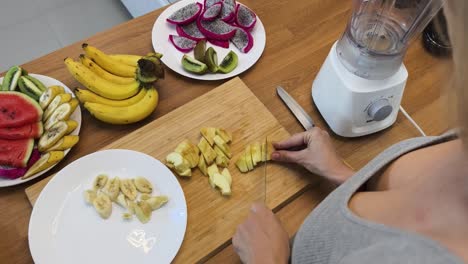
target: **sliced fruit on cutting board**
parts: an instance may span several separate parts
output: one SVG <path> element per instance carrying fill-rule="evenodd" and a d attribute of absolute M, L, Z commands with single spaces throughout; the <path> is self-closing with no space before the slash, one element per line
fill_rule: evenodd
<path fill-rule="evenodd" d="M 254 170 L 255 166 L 259 165 L 263 162 L 271 160 L 271 156 L 274 150 L 275 150 L 273 145 L 271 141 L 265 140 L 262 144 L 255 142 L 246 146 L 244 151 L 239 157 L 236 163 L 237 168 L 243 173 L 245 173 Z"/>
<path fill-rule="evenodd" d="M 0 128 L 9 127 L 20 127 L 28 124 L 35 123 L 41 120 L 43 113 L 41 108 L 38 103 L 31 98 L 26 95 L 19 92 L 10 91 L 12 92 L 4 92 L 0 93 Z"/>

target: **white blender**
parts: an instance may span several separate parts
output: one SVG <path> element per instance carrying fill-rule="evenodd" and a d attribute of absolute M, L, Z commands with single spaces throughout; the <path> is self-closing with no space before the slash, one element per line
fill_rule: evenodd
<path fill-rule="evenodd" d="M 336 134 L 346 137 L 357 137 L 373 133 L 384 129 L 392 125 L 396 120 L 408 75 L 403 59 L 411 39 L 422 30 L 442 6 L 444 0 L 353 0 L 353 14 L 341 39 L 334 44 L 322 67 L 312 85 L 312 97 L 315 104 L 328 125 Z"/>

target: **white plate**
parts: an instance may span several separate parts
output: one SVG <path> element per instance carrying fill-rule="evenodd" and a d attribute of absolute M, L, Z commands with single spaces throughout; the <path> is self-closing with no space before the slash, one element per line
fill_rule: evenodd
<path fill-rule="evenodd" d="M 146 263 L 170 263 L 180 248 L 184 237 L 187 221 L 187 208 L 183 191 L 178 181 L 169 169 L 160 162 L 152 157 L 142 153 L 128 150 L 105 150 L 88 155 L 77 160 L 70 164 L 58 173 L 46 186 L 41 193 L 34 206 L 29 225 L 29 245 L 32 256 L 36 264 L 92 264 L 113 263 L 111 264 Z M 155 195 L 160 194 L 169 196 L 169 202 L 161 208 L 153 212 L 151 220 L 146 224 L 142 224 L 135 218 L 131 221 L 122 220 L 122 214 L 126 211 L 114 203 L 111 217 L 105 220 L 100 217 L 92 206 L 85 203 L 83 196 L 83 191 L 91 188 L 94 178 L 101 173 L 107 174 L 111 177 L 118 176 L 122 178 L 133 178 L 137 176 L 145 176 L 153 185 Z"/>
<path fill-rule="evenodd" d="M 259 17 L 254 28 L 251 32 L 254 40 L 254 46 L 247 54 L 240 52 L 230 41 L 230 46 L 228 50 L 211 44 L 207 41 L 207 47 L 213 47 L 217 52 L 219 63 L 231 49 L 239 56 L 239 62 L 237 68 L 228 74 L 223 74 L 219 73 L 215 74 L 208 73 L 203 75 L 199 75 L 188 72 L 184 70 L 181 64 L 181 60 L 184 54 L 176 49 L 168 39 L 170 34 L 177 35 L 176 26 L 167 22 L 166 19 L 173 13 L 179 9 L 195 1 L 193 0 L 183 0 L 173 4 L 160 14 L 153 27 L 152 34 L 152 43 L 155 51 L 163 54 L 162 60 L 164 64 L 176 72 L 187 77 L 200 80 L 220 80 L 230 78 L 238 75 L 245 71 L 254 65 L 261 56 L 265 48 L 266 42 L 266 38 L 265 29 Z M 193 51 L 186 53 L 194 58 Z"/>
<path fill-rule="evenodd" d="M 57 164 L 24 180 L 20 178 L 14 179 L 13 180 L 0 177 L 0 188 L 10 186 L 21 184 L 27 182 L 36 178 L 44 174 L 51 169 L 57 165 Z M 40 81 L 47 87 L 57 85 L 64 87 L 65 91 L 75 97 L 74 93 L 65 85 L 61 82 L 53 78 L 47 76 L 36 74 L 28 74 L 36 78 Z M 70 135 L 79 135 L 82 120 L 81 113 L 81 109 L 79 105 L 74 112 L 70 117 L 70 119 L 75 120 L 78 124 L 77 128 Z M 71 149 L 64 151 L 65 157 Z M 3 81 L 3 77 L 0 77 L 0 83 Z"/>

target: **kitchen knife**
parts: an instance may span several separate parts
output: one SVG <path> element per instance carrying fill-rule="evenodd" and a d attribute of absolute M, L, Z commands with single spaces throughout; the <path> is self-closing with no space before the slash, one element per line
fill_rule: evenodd
<path fill-rule="evenodd" d="M 308 130 L 316 126 L 312 119 L 298 103 L 280 86 L 277 87 L 277 92 L 279 96 L 283 101 L 296 118 L 301 124 L 304 128 L 306 130 Z M 344 164 L 350 168 L 354 170 L 354 168 L 348 163 L 344 160 L 343 159 Z"/>
<path fill-rule="evenodd" d="M 280 97 L 286 105 L 296 118 L 306 130 L 308 130 L 314 127 L 315 125 L 313 120 L 297 102 L 280 86 L 277 87 L 277 92 Z"/>

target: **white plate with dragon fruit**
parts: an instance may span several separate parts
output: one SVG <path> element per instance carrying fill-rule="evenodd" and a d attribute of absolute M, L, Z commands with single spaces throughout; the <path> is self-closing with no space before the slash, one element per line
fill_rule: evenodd
<path fill-rule="evenodd" d="M 236 76 L 247 70 L 255 64 L 261 56 L 265 48 L 266 42 L 265 29 L 260 19 L 253 10 L 235 0 L 201 0 L 197 2 L 193 0 L 182 0 L 167 8 L 158 18 L 153 26 L 152 35 L 153 48 L 165 54 L 162 59 L 163 63 L 176 72 L 187 77 L 200 80 L 221 80 Z"/>
<path fill-rule="evenodd" d="M 8 70 L 5 76 L 0 78 L 1 87 L 0 96 L 0 104 L 3 108 L 0 117 L 0 187 L 12 186 L 27 182 L 42 175 L 51 169 L 63 159 L 78 141 L 81 124 L 81 112 L 80 107 L 71 90 L 61 82 L 53 78 L 37 74 L 29 74 L 17 65 Z M 7 113 L 14 114 L 12 119 Z M 45 116 L 49 117 L 44 120 Z"/>

